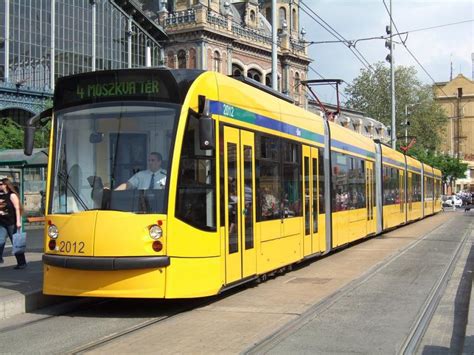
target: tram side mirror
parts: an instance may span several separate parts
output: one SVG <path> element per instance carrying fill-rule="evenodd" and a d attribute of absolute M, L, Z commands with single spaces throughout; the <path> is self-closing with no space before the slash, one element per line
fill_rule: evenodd
<path fill-rule="evenodd" d="M 90 134 L 89 138 L 89 142 L 93 144 L 96 144 L 102 142 L 104 134 L 100 132 L 94 132 Z"/>
<path fill-rule="evenodd" d="M 52 115 L 52 110 L 51 108 L 44 111 L 39 114 L 34 116 L 28 120 L 24 129 L 24 155 L 31 156 L 33 151 L 34 145 L 34 137 L 36 129 L 38 125 L 43 126 L 45 125 Z"/>
<path fill-rule="evenodd" d="M 32 126 L 26 126 L 24 129 L 24 154 L 31 157 L 34 146 L 34 137 L 36 129 L 36 127 Z"/>
<path fill-rule="evenodd" d="M 204 96 L 200 95 L 199 98 L 199 110 L 198 114 L 199 124 L 199 132 L 200 150 L 209 150 L 215 148 L 215 124 L 214 120 L 210 117 L 209 110 L 209 102 Z"/>

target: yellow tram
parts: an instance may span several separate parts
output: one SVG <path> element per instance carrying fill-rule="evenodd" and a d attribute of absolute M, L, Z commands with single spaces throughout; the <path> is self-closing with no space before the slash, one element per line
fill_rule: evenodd
<path fill-rule="evenodd" d="M 153 69 L 116 70 L 81 74 L 59 79 L 55 92 L 53 109 L 31 119 L 25 131 L 26 153 L 31 149 L 35 124 L 51 113 L 52 131 L 50 146 L 44 254 L 44 293 L 52 295 L 159 298 L 186 298 L 213 295 L 229 288 L 304 259 L 324 254 L 354 241 L 437 212 L 440 208 L 441 172 L 295 106 L 283 95 L 244 79 L 238 80 L 217 73 L 192 70 Z"/>

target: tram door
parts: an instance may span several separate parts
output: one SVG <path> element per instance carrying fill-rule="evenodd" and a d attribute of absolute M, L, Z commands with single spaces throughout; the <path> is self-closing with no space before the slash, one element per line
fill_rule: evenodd
<path fill-rule="evenodd" d="M 371 233 L 371 232 L 375 231 L 374 206 L 375 199 L 374 180 L 374 163 L 370 161 L 366 161 L 366 193 L 367 199 L 366 197 L 367 219 L 367 233 Z"/>
<path fill-rule="evenodd" d="M 399 181 L 400 201 L 400 213 L 403 214 L 405 213 L 405 174 L 404 170 L 399 170 Z M 405 218 L 403 221 L 406 222 Z"/>
<path fill-rule="evenodd" d="M 303 172 L 304 194 L 305 198 L 304 205 L 304 228 L 305 232 L 304 241 L 304 255 L 306 256 L 321 251 L 320 240 L 320 229 L 318 224 L 319 208 L 319 178 L 318 149 L 313 147 L 303 146 Z"/>
<path fill-rule="evenodd" d="M 256 257 L 254 233 L 255 219 L 255 162 L 254 133 L 229 127 L 224 127 L 224 199 L 221 203 L 227 204 L 225 215 L 225 248 L 226 284 L 236 281 L 256 273 Z"/>

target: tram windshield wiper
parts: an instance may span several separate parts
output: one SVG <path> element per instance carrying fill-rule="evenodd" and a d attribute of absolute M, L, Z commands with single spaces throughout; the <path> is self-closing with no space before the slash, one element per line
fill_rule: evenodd
<path fill-rule="evenodd" d="M 89 209 L 84 201 L 80 196 L 78 192 L 72 185 L 69 181 L 67 173 L 59 171 L 58 172 L 58 177 L 62 183 L 66 186 L 66 191 L 70 191 L 74 198 L 80 205 L 84 211 L 90 210 Z"/>

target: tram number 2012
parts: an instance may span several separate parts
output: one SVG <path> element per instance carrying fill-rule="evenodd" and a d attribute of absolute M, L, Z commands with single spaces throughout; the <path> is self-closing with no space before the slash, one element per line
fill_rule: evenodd
<path fill-rule="evenodd" d="M 228 117 L 234 117 L 234 107 L 232 106 L 226 105 L 228 104 L 223 104 L 223 114 Z"/>
<path fill-rule="evenodd" d="M 60 252 L 64 252 L 69 253 L 71 252 L 80 254 L 84 253 L 85 243 L 83 242 L 75 242 L 65 241 L 61 241 L 59 247 Z"/>

